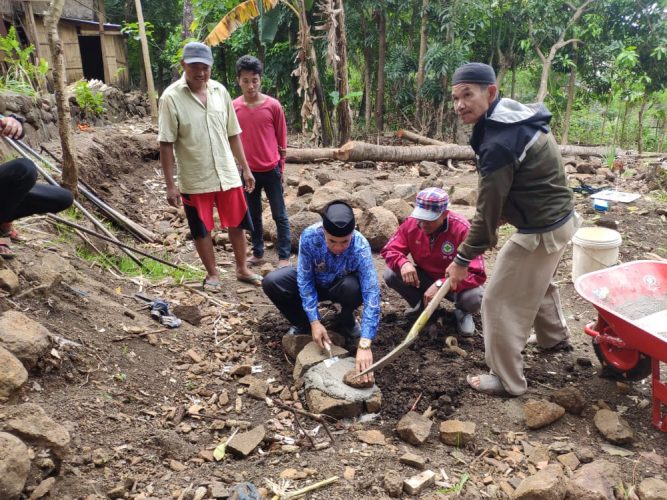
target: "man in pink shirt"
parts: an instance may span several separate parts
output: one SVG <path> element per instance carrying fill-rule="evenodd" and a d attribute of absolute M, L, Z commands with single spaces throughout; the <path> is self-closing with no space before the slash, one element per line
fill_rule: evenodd
<path fill-rule="evenodd" d="M 442 188 L 428 188 L 419 192 L 416 198 L 415 208 L 409 218 L 404 221 L 380 253 L 387 264 L 383 277 L 387 285 L 395 290 L 413 307 L 416 312 L 424 308 L 433 298 L 445 279 L 445 271 L 456 255 L 458 246 L 465 238 L 470 227 L 469 222 L 462 216 L 448 209 L 449 196 Z M 468 277 L 459 286 L 456 292 L 449 292 L 445 297 L 455 303 L 455 312 L 459 334 L 465 336 L 474 335 L 475 328 L 472 315 L 480 310 L 483 294 L 482 284 L 486 281 L 486 276 L 483 258 L 479 256 L 471 261 Z M 412 263 L 408 257 L 412 256 Z"/>
<path fill-rule="evenodd" d="M 245 55 L 238 59 L 236 66 L 237 78 L 242 94 L 232 102 L 242 129 L 241 139 L 248 163 L 255 179 L 255 190 L 245 193 L 254 228 L 251 233 L 253 254 L 247 262 L 254 265 L 263 263 L 264 250 L 261 191 L 264 190 L 268 199 L 272 215 L 277 227 L 278 240 L 277 245 L 279 268 L 289 265 L 291 242 L 289 222 L 284 200 L 282 182 L 287 142 L 287 132 L 284 112 L 279 101 L 260 92 L 263 67 L 262 62 L 253 56 Z"/>

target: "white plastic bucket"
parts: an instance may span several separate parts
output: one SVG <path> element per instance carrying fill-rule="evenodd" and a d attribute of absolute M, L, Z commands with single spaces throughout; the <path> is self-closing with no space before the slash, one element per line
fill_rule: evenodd
<path fill-rule="evenodd" d="M 619 248 L 622 242 L 621 236 L 617 231 L 602 227 L 584 227 L 579 229 L 573 237 L 573 253 L 572 276 L 573 281 L 583 274 L 607 268 L 618 263 Z"/>

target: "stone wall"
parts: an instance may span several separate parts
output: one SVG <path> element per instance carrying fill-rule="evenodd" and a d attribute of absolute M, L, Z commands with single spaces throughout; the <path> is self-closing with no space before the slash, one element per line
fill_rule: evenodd
<path fill-rule="evenodd" d="M 57 127 L 57 111 L 54 95 L 39 96 L 35 98 L 6 92 L 0 95 L 0 114 L 4 115 L 13 113 L 25 117 L 26 142 L 33 145 L 53 139 L 58 136 Z M 86 117 L 72 94 L 69 98 L 73 127 L 82 122 L 95 126 L 121 121 L 133 116 L 144 117 L 149 115 L 149 106 L 146 96 L 142 93 L 137 91 L 125 93 L 116 88 L 102 84 L 99 88 L 95 90 L 103 93 L 105 113 L 99 118 Z"/>

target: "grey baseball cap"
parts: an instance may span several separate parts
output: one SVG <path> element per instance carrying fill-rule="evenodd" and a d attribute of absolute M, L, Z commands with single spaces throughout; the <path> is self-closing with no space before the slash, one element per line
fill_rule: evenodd
<path fill-rule="evenodd" d="M 187 64 L 202 63 L 212 67 L 213 61 L 212 51 L 209 46 L 199 42 L 190 42 L 185 45 L 183 49 L 183 61 Z"/>

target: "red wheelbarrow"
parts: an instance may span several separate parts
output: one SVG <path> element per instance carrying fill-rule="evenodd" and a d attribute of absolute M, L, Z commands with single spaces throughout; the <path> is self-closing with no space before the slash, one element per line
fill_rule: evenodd
<path fill-rule="evenodd" d="M 638 381 L 652 374 L 652 425 L 663 431 L 667 431 L 667 412 L 662 412 L 662 405 L 667 405 L 667 383 L 661 381 L 660 362 L 667 363 L 667 262 L 655 261 L 635 261 L 582 275 L 575 281 L 575 288 L 579 294 L 594 305 L 598 312 L 598 320 L 585 326 L 585 332 L 592 337 L 595 352 L 603 367 L 602 375 L 622 380 Z"/>

